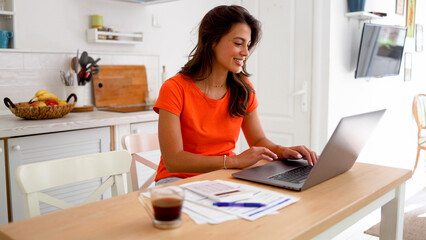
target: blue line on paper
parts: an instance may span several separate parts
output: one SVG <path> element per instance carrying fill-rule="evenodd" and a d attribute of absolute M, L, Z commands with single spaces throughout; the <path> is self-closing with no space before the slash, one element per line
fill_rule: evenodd
<path fill-rule="evenodd" d="M 285 198 L 284 197 L 280 197 L 277 199 L 275 199 L 266 203 L 265 202 L 261 202 L 267 205 L 266 207 L 267 207 L 271 204 L 273 204 L 278 201 L 282 201 L 280 200 Z M 245 214 L 250 214 L 250 212 L 254 212 L 260 210 L 257 208 L 253 209 L 251 209 L 241 214 L 247 215 Z M 262 208 L 265 209 L 265 207 Z"/>
<path fill-rule="evenodd" d="M 258 214 L 276 206 L 286 202 L 290 200 L 290 198 L 288 198 L 284 200 L 275 204 L 264 208 L 260 210 L 249 215 L 250 217 L 254 215 Z"/>
<path fill-rule="evenodd" d="M 260 191 L 256 191 L 258 192 L 253 193 L 253 197 L 254 196 L 258 194 L 262 192 Z"/>

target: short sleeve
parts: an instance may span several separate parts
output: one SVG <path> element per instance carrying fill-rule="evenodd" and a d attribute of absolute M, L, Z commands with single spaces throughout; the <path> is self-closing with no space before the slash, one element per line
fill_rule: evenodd
<path fill-rule="evenodd" d="M 184 92 L 182 87 L 177 81 L 172 78 L 163 83 L 163 84 L 160 90 L 160 92 L 156 102 L 154 105 L 153 110 L 157 113 L 159 113 L 159 109 L 163 109 L 172 113 L 178 116 L 180 116 L 182 111 L 183 105 L 183 96 Z"/>
<path fill-rule="evenodd" d="M 258 100 L 256 95 L 256 91 L 255 93 L 254 88 L 251 82 L 247 80 L 246 80 L 252 87 L 253 88 L 253 92 L 250 95 L 250 96 L 247 108 L 247 113 L 249 113 L 255 110 L 258 106 Z"/>

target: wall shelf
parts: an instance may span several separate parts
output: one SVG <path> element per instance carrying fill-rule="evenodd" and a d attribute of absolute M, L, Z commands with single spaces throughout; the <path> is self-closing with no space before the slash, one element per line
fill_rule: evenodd
<path fill-rule="evenodd" d="M 360 21 L 364 21 L 367 20 L 371 21 L 373 19 L 377 19 L 382 17 L 375 14 L 374 14 L 367 12 L 361 11 L 359 12 L 350 12 L 345 14 L 346 17 L 356 19 Z"/>
<path fill-rule="evenodd" d="M 87 39 L 88 42 L 95 43 L 102 43 L 123 44 L 138 44 L 142 43 L 143 39 L 143 32 L 127 33 L 109 32 L 103 31 L 99 31 L 99 30 L 95 28 L 91 28 L 86 31 Z M 119 38 L 117 39 L 99 39 L 103 37 L 99 37 L 102 36 L 108 36 L 113 37 L 115 36 Z"/>
<path fill-rule="evenodd" d="M 0 11 L 0 15 L 3 16 L 11 16 L 15 15 L 15 12 L 11 11 Z"/>

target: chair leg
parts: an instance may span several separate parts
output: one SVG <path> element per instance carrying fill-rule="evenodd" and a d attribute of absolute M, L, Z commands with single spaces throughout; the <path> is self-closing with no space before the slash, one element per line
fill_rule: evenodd
<path fill-rule="evenodd" d="M 142 191 L 147 189 L 154 181 L 156 176 L 156 172 L 152 174 L 151 177 L 138 189 Z"/>
<path fill-rule="evenodd" d="M 132 191 L 137 191 L 139 185 L 137 175 L 136 163 L 133 157 L 132 159 L 130 171 L 131 180 L 132 188 L 131 192 Z M 129 191 L 130 193 L 130 190 Z"/>
<path fill-rule="evenodd" d="M 418 146 L 417 153 L 416 161 L 414 166 L 412 174 L 414 174 L 415 171 L 417 166 L 420 154 L 420 150 L 421 150 L 420 146 Z"/>

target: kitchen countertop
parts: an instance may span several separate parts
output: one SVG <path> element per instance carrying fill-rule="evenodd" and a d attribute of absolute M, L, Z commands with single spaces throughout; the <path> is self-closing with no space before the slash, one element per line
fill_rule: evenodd
<path fill-rule="evenodd" d="M 126 113 L 121 113 L 95 110 L 91 112 L 71 112 L 61 118 L 40 120 L 28 120 L 17 117 L 11 113 L 0 115 L 0 138 L 4 138 L 18 136 L 47 133 L 63 131 L 107 126 L 140 122 L 153 121 L 158 120 L 158 115 L 153 111 L 146 111 Z"/>

